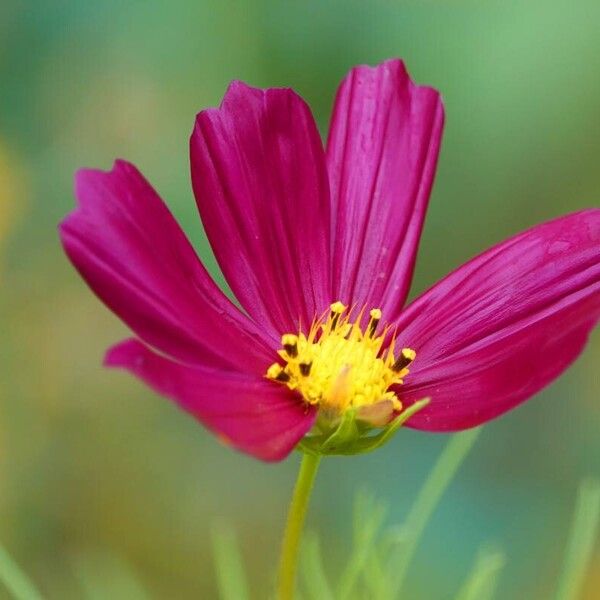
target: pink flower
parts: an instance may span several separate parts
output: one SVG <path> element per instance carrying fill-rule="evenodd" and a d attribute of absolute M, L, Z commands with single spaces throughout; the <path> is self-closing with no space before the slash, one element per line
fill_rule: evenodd
<path fill-rule="evenodd" d="M 583 210 L 532 228 L 496 246 L 457 269 L 404 308 L 439 151 L 444 115 L 438 91 L 413 84 L 400 60 L 391 60 L 373 68 L 361 66 L 353 69 L 339 88 L 325 150 L 307 104 L 290 89 L 256 89 L 239 82 L 231 83 L 220 108 L 199 112 L 190 142 L 193 189 L 206 233 L 224 274 L 243 310 L 238 309 L 215 284 L 162 200 L 133 165 L 118 160 L 111 171 L 83 170 L 76 175 L 75 192 L 80 206 L 60 224 L 61 239 L 69 258 L 99 298 L 130 327 L 136 336 L 108 350 L 106 365 L 125 368 L 170 398 L 233 446 L 266 461 L 283 459 L 311 429 L 334 427 L 346 410 L 352 410 L 365 427 L 389 423 L 418 400 L 428 396 L 431 403 L 408 419 L 407 426 L 428 431 L 453 431 L 475 426 L 508 411 L 550 383 L 578 356 L 600 315 L 600 209 Z"/>

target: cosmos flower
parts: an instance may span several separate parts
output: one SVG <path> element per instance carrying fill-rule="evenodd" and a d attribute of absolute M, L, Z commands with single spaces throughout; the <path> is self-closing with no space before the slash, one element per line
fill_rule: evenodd
<path fill-rule="evenodd" d="M 336 432 L 351 414 L 355 435 L 387 427 L 409 414 L 406 426 L 427 431 L 454 431 L 476 426 L 509 411 L 551 382 L 578 356 L 600 315 L 600 209 L 585 210 L 539 225 L 492 248 L 455 270 L 405 307 L 441 141 L 444 113 L 438 91 L 413 84 L 400 60 L 391 60 L 373 68 L 362 66 L 352 69 L 338 90 L 325 149 L 307 104 L 290 89 L 258 89 L 233 81 L 220 107 L 199 112 L 190 142 L 193 189 L 204 228 L 223 273 L 241 308 L 232 303 L 212 280 L 165 204 L 133 165 L 118 160 L 111 171 L 83 170 L 76 174 L 77 209 L 64 220 L 59 230 L 66 253 L 97 296 L 130 327 L 135 336 L 109 349 L 104 363 L 128 370 L 186 410 L 233 447 L 267 461 L 283 459 L 296 445 Z M 410 408 L 426 397 L 430 403 L 413 414 Z"/>

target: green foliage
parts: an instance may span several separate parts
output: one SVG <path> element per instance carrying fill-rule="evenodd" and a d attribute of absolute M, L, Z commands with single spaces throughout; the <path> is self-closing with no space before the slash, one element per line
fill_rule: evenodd
<path fill-rule="evenodd" d="M 483 547 L 478 553 L 471 571 L 468 575 L 457 595 L 455 600 L 491 600 L 494 595 L 499 575 L 505 564 L 505 557 L 503 552 L 499 550 L 487 547 Z"/>
<path fill-rule="evenodd" d="M 338 583 L 336 598 L 342 600 L 367 597 L 376 600 L 392 600 L 400 596 L 407 571 L 424 530 L 441 498 L 480 433 L 479 428 L 452 436 L 417 496 L 414 504 L 402 525 L 382 531 L 387 511 L 385 506 L 373 497 L 364 492 L 359 493 L 356 500 L 354 514 L 353 550 Z M 303 574 L 310 566 L 304 562 Z M 318 600 L 319 596 L 311 595 L 311 600 Z M 318 571 L 325 572 L 322 565 Z"/>
<path fill-rule="evenodd" d="M 403 585 L 410 564 L 424 530 L 445 491 L 472 447 L 480 433 L 481 429 L 473 429 L 455 435 L 450 439 L 420 491 L 403 525 L 402 543 L 397 545 L 397 549 L 391 559 L 394 565 L 391 578 L 391 597 L 396 597 Z"/>
<path fill-rule="evenodd" d="M 95 550 L 80 551 L 71 558 L 73 570 L 78 580 L 83 593 L 82 596 L 83 600 L 103 600 L 107 598 L 114 600 L 148 600 L 149 595 L 138 580 L 137 576 L 127 562 L 117 555 L 112 553 Z"/>
<path fill-rule="evenodd" d="M 363 491 L 358 494 L 355 502 L 354 513 L 354 529 L 353 551 L 339 581 L 337 598 L 344 600 L 350 599 L 359 582 L 360 575 L 366 571 L 369 558 L 376 550 L 377 535 L 382 527 L 388 508 L 383 504 L 377 502 L 375 498 Z"/>
<path fill-rule="evenodd" d="M 216 570 L 219 593 L 222 600 L 245 600 L 249 597 L 242 559 L 234 530 L 229 523 L 219 520 L 214 525 L 212 530 L 213 552 Z"/>
<path fill-rule="evenodd" d="M 0 545 L 0 580 L 15 600 L 41 600 L 41 596 L 38 592 L 33 584 L 25 574 L 13 560 L 4 548 Z"/>
<path fill-rule="evenodd" d="M 302 549 L 301 560 L 304 567 L 301 572 L 308 598 L 318 598 L 321 600 L 334 600 L 335 596 L 329 584 L 325 573 L 319 537 L 315 532 L 310 531 L 306 533 Z"/>
<path fill-rule="evenodd" d="M 566 557 L 556 593 L 556 600 L 575 600 L 578 596 L 585 573 L 589 564 L 600 521 L 600 481 L 589 479 L 583 481 L 580 486 L 566 553 Z"/>
<path fill-rule="evenodd" d="M 479 435 L 478 429 L 453 436 L 440 456 L 418 494 L 414 504 L 403 523 L 383 528 L 388 511 L 386 505 L 365 491 L 359 492 L 355 500 L 353 524 L 353 543 L 349 557 L 336 585 L 332 584 L 328 576 L 319 536 L 314 532 L 308 532 L 303 542 L 301 557 L 301 587 L 304 600 L 395 600 L 402 597 L 403 586 L 412 558 L 427 525 L 448 486 Z M 579 491 L 563 567 L 555 596 L 556 600 L 574 600 L 578 598 L 600 524 L 600 480 L 589 479 L 582 482 Z M 147 594 L 139 584 L 127 565 L 115 557 L 102 553 L 82 553 L 73 558 L 75 573 L 81 582 L 85 598 L 148 598 Z M 235 533 L 228 523 L 218 520 L 212 528 L 213 551 L 219 591 L 221 600 L 248 600 L 250 596 L 243 563 Z M 484 545 L 476 556 L 473 566 L 455 596 L 455 600 L 493 600 L 499 578 L 506 561 L 503 551 Z M 15 600 L 42 600 L 40 593 L 5 550 L 0 545 L 0 581 Z"/>
<path fill-rule="evenodd" d="M 396 600 L 403 597 L 404 586 L 411 562 L 425 529 L 448 487 L 479 435 L 481 430 L 477 429 L 453 435 L 424 483 L 403 523 L 384 527 L 388 511 L 386 505 L 364 490 L 357 494 L 354 510 L 352 550 L 335 586 L 327 572 L 327 561 L 323 557 L 321 541 L 317 533 L 310 531 L 305 535 L 301 556 L 300 584 L 302 597 L 307 600 L 359 600 L 365 598 L 376 600 Z M 564 564 L 556 595 L 556 600 L 576 600 L 589 562 L 600 519 L 600 481 L 586 479 L 580 488 Z M 493 600 L 499 579 L 506 562 L 504 552 L 492 546 L 484 545 L 477 553 L 472 567 L 454 596 L 455 600 Z M 222 556 L 218 561 L 221 586 L 235 584 L 241 573 L 236 546 L 230 543 L 226 552 L 229 556 Z M 248 597 L 246 590 L 242 596 L 222 595 L 223 600 Z M 237 565 L 228 572 L 228 564 Z"/>

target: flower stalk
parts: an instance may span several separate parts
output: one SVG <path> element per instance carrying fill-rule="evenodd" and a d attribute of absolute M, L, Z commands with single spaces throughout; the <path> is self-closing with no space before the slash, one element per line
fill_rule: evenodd
<path fill-rule="evenodd" d="M 310 497 L 321 458 L 321 455 L 304 453 L 300 467 L 288 513 L 283 539 L 279 567 L 277 589 L 277 600 L 293 600 L 294 596 L 299 548 L 306 514 Z"/>

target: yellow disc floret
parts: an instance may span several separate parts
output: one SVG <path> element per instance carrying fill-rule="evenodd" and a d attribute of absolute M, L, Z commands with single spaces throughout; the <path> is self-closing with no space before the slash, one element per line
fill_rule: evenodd
<path fill-rule="evenodd" d="M 278 352 L 283 362 L 271 364 L 266 373 L 267 378 L 277 381 L 300 393 L 307 403 L 317 405 L 326 414 L 339 415 L 349 408 L 361 409 L 385 402 L 394 413 L 402 409 L 401 403 L 390 386 L 403 383 L 403 379 L 409 372 L 407 368 L 416 356 L 414 350 L 405 347 L 395 356 L 395 340 L 388 327 L 377 332 L 382 315 L 381 310 L 375 308 L 370 311 L 368 321 L 364 329 L 361 323 L 366 320 L 364 310 L 359 312 L 353 321 L 345 305 L 338 301 L 331 305 L 331 311 L 313 323 L 307 335 L 301 332 L 297 334 L 288 333 L 282 336 L 282 349 Z M 389 336 L 386 347 L 382 352 L 383 344 Z"/>

